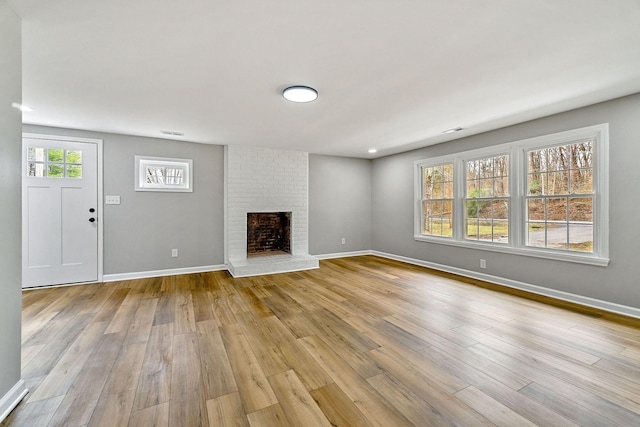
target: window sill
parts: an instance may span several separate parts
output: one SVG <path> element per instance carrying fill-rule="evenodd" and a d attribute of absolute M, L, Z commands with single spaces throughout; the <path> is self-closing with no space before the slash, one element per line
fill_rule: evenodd
<path fill-rule="evenodd" d="M 442 237 L 419 235 L 414 235 L 414 240 L 423 242 L 439 244 L 478 250 L 496 252 L 517 255 L 556 260 L 604 267 L 608 266 L 610 259 L 591 254 L 587 254 L 571 253 L 567 251 L 553 251 L 528 247 L 524 248 L 518 248 L 504 244 L 500 244 L 466 241 L 454 240 L 450 238 Z"/>

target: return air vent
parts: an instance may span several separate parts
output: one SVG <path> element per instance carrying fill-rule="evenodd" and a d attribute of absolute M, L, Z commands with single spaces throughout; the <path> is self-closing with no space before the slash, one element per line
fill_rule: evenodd
<path fill-rule="evenodd" d="M 173 131 L 165 130 L 161 130 L 161 133 L 166 135 L 177 136 L 184 136 L 184 133 L 182 132 Z"/>

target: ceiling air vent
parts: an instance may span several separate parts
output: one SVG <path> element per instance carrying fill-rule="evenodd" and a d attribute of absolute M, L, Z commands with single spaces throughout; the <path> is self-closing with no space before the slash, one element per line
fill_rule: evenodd
<path fill-rule="evenodd" d="M 166 135 L 177 136 L 184 136 L 184 133 L 182 132 L 173 131 L 165 130 L 161 130 L 161 133 Z"/>

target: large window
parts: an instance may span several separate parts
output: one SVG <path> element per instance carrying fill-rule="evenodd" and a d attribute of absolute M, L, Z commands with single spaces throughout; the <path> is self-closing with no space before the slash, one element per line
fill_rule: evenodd
<path fill-rule="evenodd" d="M 527 192 L 526 199 L 527 245 L 536 247 L 555 248 L 589 252 L 593 252 L 593 202 L 594 198 L 593 183 L 593 139 L 527 151 Z"/>
<path fill-rule="evenodd" d="M 465 238 L 471 240 L 505 243 L 509 243 L 509 220 L 508 216 L 510 200 L 509 193 L 509 155 L 500 155 L 465 161 L 466 187 L 465 210 Z"/>
<path fill-rule="evenodd" d="M 608 265 L 608 125 L 604 124 L 440 157 L 416 162 L 416 239 L 425 241 L 599 265 Z"/>

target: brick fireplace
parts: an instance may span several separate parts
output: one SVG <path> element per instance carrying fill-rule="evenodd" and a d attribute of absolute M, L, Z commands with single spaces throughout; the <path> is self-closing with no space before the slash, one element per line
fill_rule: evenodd
<path fill-rule="evenodd" d="M 308 254 L 308 153 L 243 146 L 225 146 L 225 261 L 233 277 L 240 277 L 319 268 L 318 259 Z M 289 244 L 288 250 L 276 249 L 267 251 L 262 250 L 249 254 L 249 245 L 254 246 L 250 241 L 249 230 L 250 214 L 267 214 L 268 221 L 274 220 L 273 213 L 279 216 L 282 212 L 288 214 Z M 274 240 L 263 230 L 263 240 Z"/>
<path fill-rule="evenodd" d="M 282 254 L 291 254 L 291 230 L 290 226 L 291 220 L 291 212 L 271 212 L 257 213 L 247 213 L 247 257 L 258 256 Z"/>

